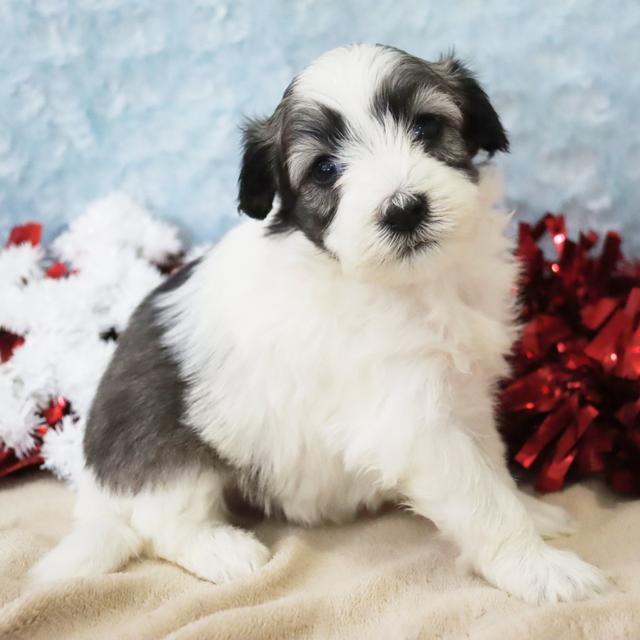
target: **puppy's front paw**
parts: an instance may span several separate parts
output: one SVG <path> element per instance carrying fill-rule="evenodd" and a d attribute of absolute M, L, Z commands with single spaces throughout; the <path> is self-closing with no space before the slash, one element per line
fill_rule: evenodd
<path fill-rule="evenodd" d="M 603 574 L 595 567 L 585 562 L 572 552 L 557 549 L 545 545 L 518 555 L 511 552 L 499 553 L 483 572 L 486 578 L 493 584 L 530 604 L 542 604 L 585 600 L 606 590 L 609 584 Z"/>
<path fill-rule="evenodd" d="M 241 578 L 246 577 L 259 570 L 270 559 L 270 553 L 267 547 L 257 540 L 253 534 L 228 526 L 218 526 L 201 532 L 187 543 L 181 553 L 175 558 L 166 558 L 172 560 L 200 578 L 217 584 L 221 584 Z"/>

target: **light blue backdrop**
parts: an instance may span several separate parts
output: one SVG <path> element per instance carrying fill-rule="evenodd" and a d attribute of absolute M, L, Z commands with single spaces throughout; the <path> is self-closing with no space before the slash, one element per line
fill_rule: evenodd
<path fill-rule="evenodd" d="M 494 0 L 356 0 L 344 1 L 298 0 L 0 0 L 0 233 L 16 222 L 34 217 L 44 221 L 52 233 L 81 211 L 88 200 L 121 188 L 163 216 L 179 221 L 200 239 L 212 239 L 236 220 L 234 199 L 238 159 L 238 125 L 242 116 L 270 112 L 293 73 L 322 51 L 349 41 L 375 41 L 393 44 L 429 59 L 454 45 L 480 75 L 510 131 L 513 151 L 502 163 L 507 173 L 509 202 L 527 216 L 549 209 L 568 211 L 575 226 L 620 227 L 626 232 L 628 245 L 640 250 L 640 125 L 640 3 L 635 0 L 528 1 Z"/>

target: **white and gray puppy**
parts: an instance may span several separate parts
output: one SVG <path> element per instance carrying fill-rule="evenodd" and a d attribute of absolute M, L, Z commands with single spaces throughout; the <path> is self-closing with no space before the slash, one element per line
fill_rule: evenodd
<path fill-rule="evenodd" d="M 513 288 L 517 272 L 504 231 L 506 216 L 493 207 L 491 188 L 471 161 L 480 150 L 489 154 L 508 149 L 507 136 L 484 91 L 463 64 L 450 57 L 431 64 L 389 46 L 354 45 L 327 52 L 294 79 L 271 117 L 247 124 L 240 181 L 239 208 L 253 219 L 231 230 L 207 256 L 180 271 L 147 297 L 134 314 L 97 392 L 84 439 L 86 466 L 79 488 L 75 530 L 32 569 L 32 581 L 111 572 L 142 552 L 174 562 L 202 578 L 218 584 L 256 571 L 269 560 L 269 551 L 251 532 L 232 526 L 224 496 L 230 486 L 253 506 L 302 524 L 344 520 L 389 500 L 407 506 L 456 540 L 470 566 L 494 585 L 532 603 L 577 600 L 604 589 L 606 583 L 600 572 L 571 553 L 548 546 L 541 537 L 569 531 L 571 521 L 565 512 L 520 493 L 509 474 L 494 417 L 495 386 L 508 371 L 505 359 L 515 335 Z"/>

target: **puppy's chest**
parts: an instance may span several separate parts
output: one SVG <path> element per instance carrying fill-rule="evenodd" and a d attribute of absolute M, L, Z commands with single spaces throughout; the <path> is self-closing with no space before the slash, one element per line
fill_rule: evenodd
<path fill-rule="evenodd" d="M 355 283 L 300 268 L 273 269 L 267 278 L 266 271 L 252 271 L 242 291 L 235 290 L 233 299 L 223 300 L 211 336 L 213 358 L 203 362 L 203 372 L 191 413 L 191 422 L 224 457 L 247 469 L 257 470 L 263 500 L 295 520 L 312 522 L 320 518 L 344 519 L 364 505 L 374 507 L 393 494 L 396 481 L 414 450 L 425 423 L 436 418 L 427 401 L 427 389 L 435 389 L 449 370 L 469 369 L 477 344 L 483 344 L 485 313 L 472 301 L 464 300 L 455 286 L 409 287 L 392 291 Z M 251 300 L 252 313 L 236 313 L 238 300 Z"/>
<path fill-rule="evenodd" d="M 423 366 L 429 370 L 432 358 L 442 358 L 454 367 L 462 360 L 477 360 L 481 352 L 480 345 L 499 351 L 502 347 L 486 334 L 500 330 L 500 325 L 485 308 L 464 291 L 454 287 L 429 289 L 416 286 L 405 291 L 368 294 L 357 289 L 337 288 L 329 293 L 323 292 L 305 305 L 294 307 L 285 320 L 273 321 L 273 326 L 279 327 L 266 339 L 265 348 L 285 354 L 297 364 L 298 370 L 321 376 L 318 383 L 327 384 L 344 376 L 353 382 L 366 381 L 370 368 L 398 362 L 403 359 L 412 362 L 414 371 Z"/>
<path fill-rule="evenodd" d="M 442 375 L 441 359 L 435 355 L 435 344 L 440 343 L 442 326 L 436 321 L 430 328 L 422 306 L 408 307 L 370 304 L 357 312 L 347 304 L 340 308 L 335 302 L 324 307 L 316 305 L 314 314 L 283 331 L 261 342 L 269 368 L 252 392 L 253 402 L 261 406 L 258 413 L 242 431 L 252 437 L 250 466 L 264 469 L 264 500 L 275 510 L 282 510 L 288 519 L 309 523 L 324 519 L 343 520 L 353 516 L 361 508 L 376 509 L 383 501 L 395 499 L 394 488 L 429 416 L 424 390 Z M 318 315 L 325 321 L 318 326 Z"/>
<path fill-rule="evenodd" d="M 381 487 L 379 474 L 373 470 L 346 468 L 343 456 L 324 446 L 318 440 L 312 450 L 299 451 L 297 456 L 286 460 L 277 458 L 277 452 L 273 451 L 262 461 L 266 470 L 258 485 L 249 488 L 249 495 L 269 514 L 283 514 L 288 520 L 308 524 L 326 521 L 342 522 L 351 519 L 360 509 L 376 510 L 385 502 L 394 500 L 396 496 L 392 488 Z"/>

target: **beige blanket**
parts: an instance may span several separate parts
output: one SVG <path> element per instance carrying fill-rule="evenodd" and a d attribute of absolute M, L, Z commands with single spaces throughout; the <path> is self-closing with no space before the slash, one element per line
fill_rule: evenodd
<path fill-rule="evenodd" d="M 394 512 L 361 520 L 349 526 L 308 530 L 276 524 L 261 525 L 257 533 L 273 550 L 273 559 L 254 577 L 221 587 L 200 581 L 168 563 L 144 560 L 131 564 L 125 571 L 95 579 L 77 579 L 25 594 L 23 588 L 24 572 L 69 529 L 73 494 L 47 475 L 36 475 L 17 480 L 2 480 L 0 493 L 0 639 L 107 638 L 111 640 L 162 638 L 197 639 L 316 638 L 415 639 L 419 638 L 528 639 L 640 639 L 640 501 L 620 501 L 594 487 L 578 486 L 547 499 L 567 506 L 581 521 L 582 532 L 554 544 L 575 550 L 610 573 L 616 585 L 613 592 L 590 602 L 537 608 L 520 603 L 477 578 L 456 572 L 454 548 L 428 522 L 405 513 Z"/>

